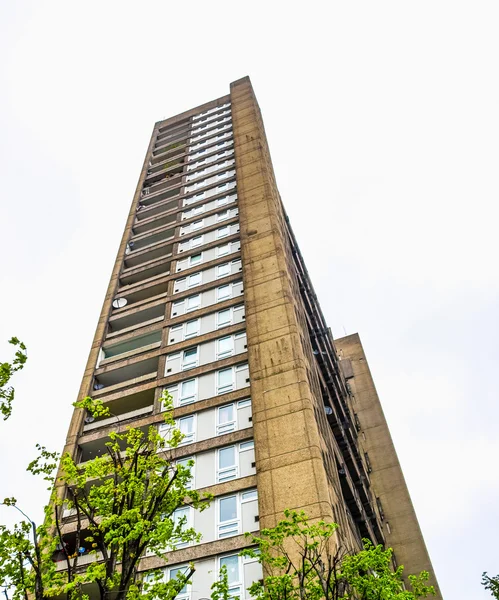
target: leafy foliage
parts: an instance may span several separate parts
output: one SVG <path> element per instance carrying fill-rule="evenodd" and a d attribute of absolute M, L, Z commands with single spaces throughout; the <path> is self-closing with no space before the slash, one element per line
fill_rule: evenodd
<path fill-rule="evenodd" d="M 12 410 L 12 406 L 15 394 L 14 388 L 8 384 L 15 372 L 22 370 L 27 360 L 27 352 L 25 344 L 21 342 L 18 338 L 12 337 L 9 341 L 10 344 L 17 348 L 13 359 L 11 363 L 8 362 L 0 363 L 0 411 L 5 421 L 11 416 Z"/>
<path fill-rule="evenodd" d="M 128 428 L 123 432 L 111 431 L 106 445 L 108 453 L 78 465 L 69 454 L 62 455 L 58 477 L 54 478 L 58 456 L 39 446 L 40 455 L 27 469 L 54 484 L 50 504 L 46 507 L 44 525 L 36 527 L 30 520 L 21 522 L 12 531 L 0 526 L 0 581 L 6 582 L 13 600 L 27 600 L 28 595 L 34 595 L 36 600 L 49 596 L 65 595 L 68 600 L 84 597 L 89 584 L 97 586 L 101 600 L 112 594 L 114 600 L 169 600 L 174 598 L 192 576 L 193 567 L 173 580 L 164 582 L 160 571 L 142 582 L 138 571 L 139 561 L 146 551 L 161 557 L 179 544 L 199 540 L 200 536 L 181 519 L 175 518 L 175 510 L 187 504 L 199 510 L 206 508 L 211 498 L 202 499 L 196 491 L 188 489 L 192 462 L 185 466 L 175 464 L 171 453 L 184 437 L 175 426 L 171 410 L 171 396 L 165 393 L 161 401 L 169 408 L 165 414 L 165 422 L 170 425 L 170 437 L 165 440 L 153 425 L 145 432 L 136 428 Z M 86 398 L 75 405 L 90 411 L 95 417 L 110 414 L 100 401 Z M 5 505 L 18 507 L 14 498 L 4 500 Z"/>
<path fill-rule="evenodd" d="M 485 571 L 482 576 L 482 584 L 486 590 L 490 591 L 493 598 L 499 600 L 499 575 L 492 577 L 488 576 L 488 575 Z"/>
<path fill-rule="evenodd" d="M 411 591 L 405 590 L 402 577 L 403 567 L 392 570 L 392 550 L 372 545 L 368 540 L 364 540 L 364 549 L 360 552 L 349 554 L 336 543 L 335 534 L 338 525 L 324 521 L 310 522 L 304 512 L 287 511 L 284 518 L 272 529 L 263 529 L 258 536 L 248 534 L 254 547 L 243 551 L 242 555 L 257 558 L 263 564 L 267 574 L 263 582 L 254 582 L 249 589 L 251 596 L 258 600 L 338 600 L 342 599 L 373 600 L 416 600 L 435 593 L 433 587 L 426 585 L 429 576 L 425 571 L 416 576 L 409 576 Z"/>

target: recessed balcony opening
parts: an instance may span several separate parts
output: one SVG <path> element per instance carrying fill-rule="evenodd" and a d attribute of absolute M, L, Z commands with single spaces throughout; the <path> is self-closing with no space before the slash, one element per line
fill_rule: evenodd
<path fill-rule="evenodd" d="M 94 390 L 102 393 L 106 393 L 106 388 L 120 384 L 133 385 L 136 379 L 154 375 L 154 377 L 157 373 L 159 357 L 155 356 L 141 361 L 121 366 L 120 368 L 112 369 L 98 375 L 95 379 L 94 386 Z"/>
<path fill-rule="evenodd" d="M 162 160 L 157 161 L 155 164 L 150 164 L 149 166 L 148 173 L 154 174 L 168 168 L 168 166 L 173 166 L 175 163 L 175 161 L 185 161 L 184 155 L 185 151 L 185 147 L 183 148 L 179 147 L 177 152 L 173 152 L 171 156 L 165 155 Z M 171 165 L 168 163 L 172 163 Z"/>
<path fill-rule="evenodd" d="M 130 254 L 132 254 L 143 249 L 150 247 L 158 243 L 173 239 L 175 232 L 175 228 L 163 228 L 159 231 L 156 231 L 148 234 L 147 232 L 134 237 L 131 239 L 132 247 Z"/>
<path fill-rule="evenodd" d="M 161 342 L 162 330 L 158 330 L 144 335 L 137 335 L 132 338 L 122 342 L 112 343 L 105 344 L 102 349 L 102 357 L 100 362 L 101 366 L 105 362 L 112 358 L 115 359 L 122 358 L 142 352 L 151 350 L 160 346 Z"/>
<path fill-rule="evenodd" d="M 182 173 L 184 169 L 184 160 L 176 158 L 166 162 L 162 165 L 162 169 L 158 169 L 155 173 L 148 172 L 146 179 L 147 185 L 153 185 L 162 179 L 167 175 L 170 177 L 174 175 Z"/>
<path fill-rule="evenodd" d="M 155 389 L 149 389 L 143 391 L 122 396 L 110 402 L 106 402 L 106 407 L 109 408 L 110 416 L 97 418 L 84 424 L 83 431 L 86 432 L 91 431 L 120 422 L 123 423 L 131 419 L 135 419 L 152 413 L 154 405 L 154 399 Z"/>
<path fill-rule="evenodd" d="M 141 221 L 145 219 L 148 219 L 153 216 L 173 210 L 178 208 L 178 200 L 168 202 L 160 201 L 156 204 L 153 204 L 148 207 L 144 207 L 137 212 L 137 220 Z"/>
<path fill-rule="evenodd" d="M 123 298 L 127 301 L 123 308 L 113 308 L 113 314 L 118 314 L 118 311 L 124 312 L 126 310 L 140 302 L 151 301 L 158 299 L 164 295 L 166 295 L 168 284 L 168 282 L 161 282 L 163 283 L 152 284 L 140 289 L 135 290 L 119 289 L 116 296 L 116 299 L 121 299 Z"/>
<path fill-rule="evenodd" d="M 187 140 L 182 139 L 182 140 L 159 146 L 154 150 L 152 155 L 151 162 L 154 165 L 160 162 L 162 162 L 180 153 L 185 151 L 187 147 Z"/>
<path fill-rule="evenodd" d="M 170 271 L 171 260 L 163 260 L 156 264 L 152 265 L 134 268 L 130 270 L 124 271 L 120 278 L 120 285 L 128 285 L 135 284 L 160 275 L 168 275 Z M 166 258 L 171 257 L 171 253 Z"/>
<path fill-rule="evenodd" d="M 179 130 L 190 126 L 190 119 L 188 118 L 180 122 L 178 122 L 173 125 L 168 126 L 160 128 L 158 133 L 157 140 L 164 139 Z"/>
<path fill-rule="evenodd" d="M 165 190 L 161 192 L 155 188 L 151 188 L 145 187 L 142 192 L 141 199 L 141 204 L 145 206 L 151 205 L 166 199 L 175 197 L 180 194 L 180 184 L 177 187 L 170 189 Z"/>
<path fill-rule="evenodd" d="M 126 256 L 125 261 L 125 267 L 126 269 L 138 266 L 144 263 L 154 260 L 167 257 L 172 255 L 173 246 L 172 244 L 168 244 L 157 247 L 148 248 L 147 245 L 141 253 L 140 248 L 136 249 L 134 244 L 133 251 Z M 159 237 L 167 238 L 164 234 L 158 234 Z M 157 244 L 165 240 L 159 239 L 156 243 Z M 173 235 L 169 237 L 172 239 Z M 150 244 L 154 246 L 156 244 Z"/>
<path fill-rule="evenodd" d="M 165 302 L 146 308 L 137 312 L 125 313 L 122 315 L 111 316 L 109 320 L 109 328 L 107 338 L 108 339 L 125 332 L 129 330 L 133 330 L 150 324 L 164 320 L 165 308 Z"/>
<path fill-rule="evenodd" d="M 167 214 L 146 221 L 135 223 L 133 227 L 133 232 L 134 236 L 138 236 L 139 234 L 143 234 L 162 227 L 167 227 L 176 224 L 176 214 Z M 134 245 L 137 240 L 133 237 Z"/>
<path fill-rule="evenodd" d="M 110 441 L 109 437 L 106 436 L 89 442 L 80 444 L 80 457 L 78 463 L 80 464 L 101 456 L 108 455 L 106 443 Z M 149 426 L 144 426 L 139 428 L 141 431 L 146 432 Z M 125 447 L 125 443 L 123 441 L 120 445 L 124 451 Z M 118 427 L 119 421 L 115 420 Z"/>

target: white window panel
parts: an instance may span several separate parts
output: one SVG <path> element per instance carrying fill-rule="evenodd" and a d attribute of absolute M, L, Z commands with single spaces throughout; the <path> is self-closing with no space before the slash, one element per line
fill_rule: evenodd
<path fill-rule="evenodd" d="M 217 393 L 218 395 L 233 391 L 235 383 L 234 380 L 234 371 L 232 367 L 231 367 L 217 371 Z"/>
<path fill-rule="evenodd" d="M 202 218 L 201 220 L 195 221 L 192 223 L 191 224 L 191 230 L 195 231 L 203 227 L 204 225 L 204 221 Z"/>
<path fill-rule="evenodd" d="M 219 221 L 225 220 L 229 218 L 230 214 L 229 210 L 226 210 L 226 211 L 219 213 L 218 212 L 216 216 L 218 222 Z"/>
<path fill-rule="evenodd" d="M 181 382 L 179 388 L 179 404 L 180 406 L 191 403 L 196 401 L 197 397 L 197 379 L 192 379 L 185 381 Z"/>
<path fill-rule="evenodd" d="M 176 579 L 179 573 L 186 574 L 190 571 L 188 566 L 180 566 L 182 567 L 169 568 L 169 580 Z M 191 585 L 186 584 L 175 597 L 178 600 L 190 600 L 191 596 Z"/>
<path fill-rule="evenodd" d="M 232 297 L 232 285 L 230 284 L 225 284 L 227 285 L 219 286 L 217 289 L 217 301 L 222 301 L 228 299 Z"/>
<path fill-rule="evenodd" d="M 201 294 L 197 294 L 186 298 L 186 310 L 187 312 L 195 310 L 201 306 Z"/>
<path fill-rule="evenodd" d="M 199 335 L 200 325 L 200 319 L 192 319 L 194 320 L 187 321 L 184 325 L 184 339 L 188 339 Z"/>
<path fill-rule="evenodd" d="M 165 375 L 168 375 L 168 373 L 174 373 L 180 370 L 179 369 L 181 355 L 180 351 L 167 356 L 166 362 Z"/>
<path fill-rule="evenodd" d="M 230 243 L 228 243 L 221 246 L 216 247 L 216 257 L 219 257 L 224 256 L 230 254 L 230 251 L 231 247 Z"/>
<path fill-rule="evenodd" d="M 185 436 L 181 442 L 181 445 L 184 445 L 192 443 L 196 441 L 196 415 L 190 415 L 179 419 L 176 424 L 181 433 Z"/>
<path fill-rule="evenodd" d="M 223 263 L 225 264 L 217 265 L 216 270 L 216 279 L 221 278 L 230 275 L 231 271 L 231 268 L 230 263 Z"/>
<path fill-rule="evenodd" d="M 188 462 L 193 459 L 192 455 L 191 457 L 187 457 L 180 459 L 176 461 L 176 465 L 181 465 L 182 467 L 190 469 L 191 477 L 190 481 L 187 482 L 185 487 L 189 490 L 191 489 L 195 489 L 195 463 L 191 466 L 188 465 Z"/>
<path fill-rule="evenodd" d="M 250 441 L 240 443 L 239 446 L 239 451 L 242 452 L 249 451 L 254 449 L 254 440 L 250 440 Z"/>
<path fill-rule="evenodd" d="M 235 446 L 228 446 L 217 450 L 217 483 L 219 483 L 237 478 L 238 474 L 238 454 Z"/>
<path fill-rule="evenodd" d="M 200 285 L 202 282 L 202 273 L 200 272 L 188 276 L 187 279 L 187 288 L 191 288 Z"/>
<path fill-rule="evenodd" d="M 219 311 L 217 313 L 216 323 L 217 329 L 220 328 L 225 327 L 231 324 L 232 322 L 232 310 L 230 308 Z"/>
<path fill-rule="evenodd" d="M 199 363 L 199 347 L 194 347 L 196 348 L 191 348 L 183 351 L 182 356 L 182 370 L 186 370 L 197 367 Z"/>
<path fill-rule="evenodd" d="M 193 237 L 190 241 L 190 247 L 193 248 L 199 246 L 203 244 L 204 236 L 202 235 L 201 235 Z"/>
<path fill-rule="evenodd" d="M 243 581 L 243 568 L 241 558 L 236 554 L 232 555 L 226 556 L 219 558 L 219 573 L 222 567 L 225 567 L 227 575 L 228 587 L 228 594 L 230 598 L 240 600 L 244 597 L 243 591 L 245 588 Z"/>
<path fill-rule="evenodd" d="M 216 233 L 217 239 L 221 239 L 222 238 L 230 235 L 230 226 L 228 225 L 217 229 Z"/>
<path fill-rule="evenodd" d="M 202 263 L 203 257 L 202 253 L 197 253 L 197 254 L 189 256 L 188 258 L 189 262 L 189 267 L 193 267 L 201 263 Z"/>
<path fill-rule="evenodd" d="M 192 527 L 192 509 L 188 506 L 184 506 L 176 509 L 173 514 L 173 522 L 175 528 L 180 528 L 180 532 L 182 533 Z M 189 542 L 181 541 L 180 537 L 178 538 L 174 535 L 171 541 L 175 548 L 181 548 L 189 546 L 191 544 Z"/>
<path fill-rule="evenodd" d="M 238 534 L 240 529 L 240 512 L 237 494 L 224 497 L 218 499 L 218 514 L 217 535 L 218 539 L 232 536 Z"/>
<path fill-rule="evenodd" d="M 217 435 L 222 435 L 236 430 L 236 411 L 235 404 L 230 404 L 217 408 L 217 418 L 216 431 Z"/>
<path fill-rule="evenodd" d="M 219 360 L 231 356 L 234 352 L 234 340 L 233 336 L 227 336 L 217 340 L 217 360 Z"/>

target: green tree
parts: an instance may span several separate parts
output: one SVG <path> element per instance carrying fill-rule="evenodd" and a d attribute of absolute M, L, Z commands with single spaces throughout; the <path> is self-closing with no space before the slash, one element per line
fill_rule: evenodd
<path fill-rule="evenodd" d="M 200 536 L 181 519 L 175 518 L 175 510 L 187 504 L 201 511 L 208 505 L 210 498 L 201 499 L 197 492 L 189 489 L 191 462 L 186 466 L 175 464 L 172 451 L 183 438 L 172 417 L 171 397 L 166 392 L 162 399 L 168 408 L 165 414 L 165 422 L 170 425 L 170 436 L 165 440 L 152 425 L 146 433 L 136 428 L 127 428 L 124 433 L 110 432 L 106 454 L 79 465 L 67 454 L 61 457 L 58 475 L 54 476 L 60 458 L 39 445 L 40 456 L 29 465 L 28 470 L 45 478 L 52 489 L 50 502 L 45 509 L 45 522 L 38 527 L 29 519 L 21 521 L 12 530 L 0 525 L 0 580 L 12 600 L 28 600 L 28 596 L 34 596 L 36 600 L 60 595 L 70 600 L 84 597 L 90 583 L 97 587 L 100 599 L 127 600 L 170 600 L 176 597 L 192 576 L 194 567 L 171 581 L 164 582 L 160 571 L 142 581 L 138 569 L 139 561 L 146 551 L 161 556 L 185 542 L 198 541 Z M 75 404 L 100 418 L 109 414 L 101 402 L 87 398 Z M 19 509 L 14 498 L 4 499 L 4 504 Z M 68 514 L 73 526 L 68 527 Z"/>
<path fill-rule="evenodd" d="M 342 599 L 371 600 L 417 600 L 435 593 L 433 587 L 427 585 L 429 575 L 425 572 L 407 577 L 412 590 L 405 590 L 402 575 L 404 567 L 392 568 L 392 550 L 373 545 L 368 541 L 364 540 L 364 549 L 355 553 L 348 553 L 338 546 L 335 534 L 338 525 L 324 521 L 310 522 L 305 513 L 287 510 L 284 519 L 273 528 L 261 530 L 260 535 L 246 534 L 254 547 L 242 551 L 242 555 L 257 558 L 263 564 L 266 575 L 263 582 L 254 582 L 249 589 L 251 596 L 257 600 L 338 600 Z M 216 599 L 227 600 L 230 596 L 226 573 L 212 588 Z"/>
<path fill-rule="evenodd" d="M 485 589 L 490 591 L 493 598 L 499 600 L 499 575 L 492 577 L 488 576 L 488 575 L 485 571 L 482 576 L 482 584 L 485 588 Z"/>
<path fill-rule="evenodd" d="M 8 385 L 15 372 L 23 369 L 27 359 L 27 355 L 26 346 L 17 337 L 12 337 L 9 341 L 10 344 L 17 348 L 12 362 L 8 362 L 0 363 L 0 411 L 5 421 L 11 416 L 12 410 L 12 406 L 15 394 L 14 388 Z"/>

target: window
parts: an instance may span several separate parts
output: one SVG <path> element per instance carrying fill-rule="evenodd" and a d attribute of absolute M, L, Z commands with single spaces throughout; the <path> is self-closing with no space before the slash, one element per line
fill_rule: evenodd
<path fill-rule="evenodd" d="M 236 495 L 219 499 L 218 522 L 218 539 L 238 534 L 239 530 L 238 508 L 237 497 Z"/>
<path fill-rule="evenodd" d="M 254 449 L 254 441 L 252 440 L 249 441 L 240 443 L 239 448 L 240 452 L 248 451 Z"/>
<path fill-rule="evenodd" d="M 190 507 L 186 506 L 186 507 L 177 508 L 173 514 L 173 521 L 175 532 L 172 536 L 172 543 L 176 548 L 180 548 L 188 546 L 190 542 L 182 540 L 182 535 L 186 530 L 190 528 Z"/>
<path fill-rule="evenodd" d="M 258 498 L 258 494 L 256 489 L 245 492 L 242 492 L 241 497 L 241 502 L 244 503 L 244 502 L 254 500 Z"/>
<path fill-rule="evenodd" d="M 185 487 L 190 490 L 195 488 L 194 478 L 195 474 L 195 464 L 191 466 L 189 465 L 189 461 L 193 460 L 193 457 L 186 457 L 176 461 L 176 466 L 180 466 L 184 469 L 190 469 L 191 477 L 190 481 L 186 482 Z"/>
<path fill-rule="evenodd" d="M 229 218 L 229 210 L 226 210 L 226 211 L 219 213 L 217 213 L 217 221 L 225 220 L 225 219 Z"/>
<path fill-rule="evenodd" d="M 203 235 L 198 235 L 200 236 L 193 237 L 190 241 L 190 247 L 193 248 L 199 246 L 203 244 Z M 192 256 L 191 259 L 192 261 Z"/>
<path fill-rule="evenodd" d="M 183 439 L 181 443 L 182 445 L 192 443 L 194 442 L 196 437 L 195 424 L 195 415 L 191 415 L 189 416 L 180 418 L 178 421 L 178 428 L 185 437 Z"/>
<path fill-rule="evenodd" d="M 228 593 L 229 597 L 240 599 L 243 585 L 241 575 L 242 570 L 239 565 L 240 561 L 238 555 L 232 555 L 219 558 L 219 567 L 225 567 L 226 569 L 229 588 Z"/>
<path fill-rule="evenodd" d="M 199 254 L 191 255 L 189 258 L 189 267 L 192 267 L 197 265 L 201 263 L 202 261 L 202 253 L 197 253 Z"/>
<path fill-rule="evenodd" d="M 224 184 L 219 184 L 217 187 L 218 192 L 228 189 L 228 183 L 222 183 Z"/>
<path fill-rule="evenodd" d="M 196 400 L 197 386 L 197 380 L 195 379 L 185 381 L 181 382 L 180 386 L 179 403 L 181 405 L 189 404 Z"/>
<path fill-rule="evenodd" d="M 182 362 L 182 370 L 187 370 L 198 366 L 198 347 L 196 347 L 183 351 Z"/>
<path fill-rule="evenodd" d="M 204 221 L 202 218 L 201 220 L 195 221 L 192 223 L 191 224 L 191 229 L 194 230 L 192 231 L 197 230 L 203 227 Z M 203 209 L 204 211 L 204 206 Z"/>
<path fill-rule="evenodd" d="M 190 288 L 194 287 L 201 284 L 202 278 L 202 276 L 200 272 L 188 276 L 187 281 L 187 287 Z"/>
<path fill-rule="evenodd" d="M 217 394 L 221 394 L 229 392 L 234 389 L 234 385 L 233 368 L 221 369 L 223 370 L 218 371 L 217 376 Z"/>
<path fill-rule="evenodd" d="M 191 296 L 186 299 L 186 311 L 191 311 L 196 309 L 200 307 L 201 303 L 201 296 L 202 295 L 198 294 L 197 295 Z"/>
<path fill-rule="evenodd" d="M 169 580 L 176 579 L 180 574 L 180 576 L 189 572 L 189 568 L 186 566 L 184 567 L 178 567 L 169 569 Z M 176 600 L 190 600 L 190 588 L 186 583 L 176 596 Z"/>
<path fill-rule="evenodd" d="M 232 297 L 232 288 L 230 284 L 226 284 L 217 288 L 217 301 L 221 301 Z"/>
<path fill-rule="evenodd" d="M 236 427 L 235 409 L 234 404 L 230 404 L 225 406 L 219 407 L 217 411 L 217 427 L 216 429 L 217 435 L 222 435 L 234 431 Z"/>
<path fill-rule="evenodd" d="M 197 336 L 199 333 L 199 319 L 195 319 L 185 323 L 185 326 L 184 339 L 189 339 L 189 338 Z"/>
<path fill-rule="evenodd" d="M 232 355 L 234 350 L 233 336 L 228 336 L 217 340 L 217 359 L 225 358 Z"/>
<path fill-rule="evenodd" d="M 230 226 L 227 225 L 227 226 L 222 227 L 217 230 L 217 239 L 220 239 L 229 235 L 230 235 Z"/>
<path fill-rule="evenodd" d="M 226 326 L 231 324 L 232 320 L 232 312 L 230 308 L 218 312 L 217 315 L 217 328 L 225 327 Z"/>
<path fill-rule="evenodd" d="M 229 196 L 224 196 L 226 197 L 218 198 L 216 202 L 217 202 L 217 206 L 221 206 L 226 205 L 229 201 Z"/>
<path fill-rule="evenodd" d="M 229 275 L 230 275 L 231 270 L 229 262 L 224 264 L 220 265 L 217 266 L 216 277 L 219 278 Z"/>
<path fill-rule="evenodd" d="M 222 246 L 218 246 L 216 249 L 216 256 L 219 257 L 224 256 L 230 253 L 230 243 L 227 243 Z"/>

